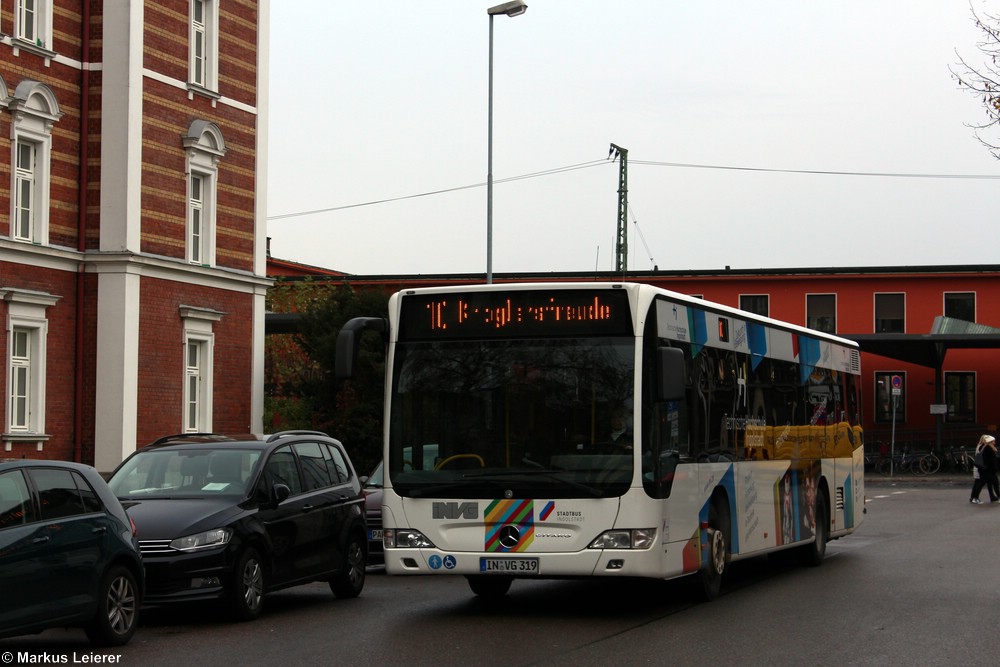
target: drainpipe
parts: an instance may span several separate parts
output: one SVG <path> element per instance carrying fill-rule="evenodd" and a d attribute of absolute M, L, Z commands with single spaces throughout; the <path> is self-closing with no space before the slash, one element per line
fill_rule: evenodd
<path fill-rule="evenodd" d="M 80 128 L 78 216 L 78 250 L 81 254 L 76 279 L 75 358 L 74 389 L 74 422 L 73 451 L 74 461 L 82 462 L 83 439 L 84 339 L 85 322 L 84 313 L 86 255 L 86 244 L 88 192 L 89 104 L 89 73 L 90 25 L 91 13 L 90 0 L 83 0 L 81 12 L 82 31 L 81 40 Z"/>

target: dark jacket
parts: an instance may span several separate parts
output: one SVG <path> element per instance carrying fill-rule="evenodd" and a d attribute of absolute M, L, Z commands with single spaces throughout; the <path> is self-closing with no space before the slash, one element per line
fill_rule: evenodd
<path fill-rule="evenodd" d="M 983 471 L 995 473 L 997 470 L 997 460 L 998 462 L 997 452 L 993 447 L 987 446 L 982 447 L 983 461 L 983 467 L 982 465 Z"/>

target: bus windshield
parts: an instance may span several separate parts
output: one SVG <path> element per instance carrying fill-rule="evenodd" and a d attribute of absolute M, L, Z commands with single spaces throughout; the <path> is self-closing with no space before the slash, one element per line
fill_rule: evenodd
<path fill-rule="evenodd" d="M 635 338 L 626 336 L 600 337 L 421 341 L 396 343 L 390 400 L 389 457 L 387 465 L 392 486 L 399 495 L 412 497 L 479 498 L 546 496 L 552 498 L 621 496 L 629 487 L 633 466 L 631 410 L 634 381 Z"/>

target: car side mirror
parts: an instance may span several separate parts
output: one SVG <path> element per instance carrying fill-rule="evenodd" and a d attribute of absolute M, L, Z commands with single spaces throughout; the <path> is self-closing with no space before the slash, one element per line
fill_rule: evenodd
<path fill-rule="evenodd" d="M 272 502 L 276 505 L 282 502 L 290 496 L 290 488 L 284 484 L 278 483 L 273 486 L 271 494 L 272 498 Z"/>

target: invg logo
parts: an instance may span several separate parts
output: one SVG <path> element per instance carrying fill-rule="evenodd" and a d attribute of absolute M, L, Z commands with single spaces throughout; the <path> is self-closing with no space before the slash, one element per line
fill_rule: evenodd
<path fill-rule="evenodd" d="M 434 502 L 432 506 L 432 518 L 437 519 L 469 519 L 474 520 L 479 518 L 478 507 L 478 503 L 470 502 Z"/>

